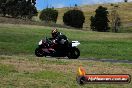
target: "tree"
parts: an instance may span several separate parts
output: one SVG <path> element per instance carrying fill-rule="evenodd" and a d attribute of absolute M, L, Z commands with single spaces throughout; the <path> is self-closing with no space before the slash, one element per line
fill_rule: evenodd
<path fill-rule="evenodd" d="M 78 5 L 76 4 L 75 3 L 74 9 L 77 10 L 78 9 Z"/>
<path fill-rule="evenodd" d="M 107 8 L 100 6 L 96 9 L 95 13 L 96 12 L 95 16 L 92 16 L 90 20 L 91 20 L 91 24 L 90 25 L 92 30 L 94 31 L 105 32 L 109 31 L 110 27 L 109 29 L 108 21 L 109 23 L 108 17 L 107 17 L 109 13 L 108 14 Z"/>
<path fill-rule="evenodd" d="M 20 17 L 21 18 L 25 17 L 29 19 L 30 19 L 35 15 L 37 14 L 37 10 L 35 6 L 36 2 L 36 0 L 6 0 L 4 1 L 0 1 L 0 8 L 1 12 L 5 17 L 6 13 L 8 16 L 11 16 L 15 18 Z"/>
<path fill-rule="evenodd" d="M 121 20 L 117 10 L 118 10 L 118 6 L 114 6 L 111 12 L 111 20 L 112 32 L 118 32 L 121 25 Z"/>
<path fill-rule="evenodd" d="M 96 31 L 95 28 L 95 18 L 92 16 L 91 15 L 90 22 L 91 20 L 90 28 L 92 31 Z"/>
<path fill-rule="evenodd" d="M 128 0 L 124 0 L 124 2 L 128 2 Z"/>
<path fill-rule="evenodd" d="M 83 22 L 84 24 L 85 18 L 83 12 L 80 10 L 72 9 L 74 10 L 70 10 L 65 13 L 64 12 L 63 20 L 64 24 L 70 26 L 78 28 L 82 28 L 83 26 Z"/>
<path fill-rule="evenodd" d="M 7 15 L 5 13 L 5 6 L 6 0 L 0 0 L 0 14 L 3 14 L 3 16 Z"/>
<path fill-rule="evenodd" d="M 40 20 L 48 22 L 52 22 L 51 21 L 56 23 L 58 15 L 58 11 L 53 8 L 45 8 L 47 9 L 43 9 L 40 14 L 40 17 L 39 15 Z"/>
<path fill-rule="evenodd" d="M 2 3 L 5 3 L 7 1 L 5 0 L 0 0 L 0 5 L 1 7 Z"/>

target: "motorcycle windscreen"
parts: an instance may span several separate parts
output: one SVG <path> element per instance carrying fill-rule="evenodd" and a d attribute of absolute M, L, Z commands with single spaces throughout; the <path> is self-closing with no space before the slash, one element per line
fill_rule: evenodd
<path fill-rule="evenodd" d="M 72 41 L 72 47 L 73 47 L 77 46 L 81 43 L 77 41 Z"/>
<path fill-rule="evenodd" d="M 40 40 L 38 45 L 41 45 L 42 44 L 42 40 Z"/>

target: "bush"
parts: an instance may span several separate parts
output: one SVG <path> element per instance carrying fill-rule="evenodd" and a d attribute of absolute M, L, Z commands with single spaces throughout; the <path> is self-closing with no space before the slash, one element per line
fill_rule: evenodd
<path fill-rule="evenodd" d="M 56 23 L 58 15 L 58 11 L 56 10 L 53 9 L 55 8 L 46 8 L 45 10 L 44 8 L 40 14 L 39 19 L 40 17 L 40 20 L 48 22 L 51 21 Z"/>
<path fill-rule="evenodd" d="M 90 21 L 91 19 L 91 24 L 90 25 L 92 30 L 94 31 L 105 32 L 109 31 L 110 27 L 109 29 L 108 21 L 109 23 L 108 17 L 108 13 L 107 8 L 100 6 L 96 9 L 95 13 L 96 12 L 95 16 L 91 16 Z"/>
<path fill-rule="evenodd" d="M 84 24 L 85 18 L 83 12 L 80 10 L 71 10 L 67 11 L 65 14 L 64 12 L 63 20 L 64 24 L 70 26 L 78 28 L 82 28 L 83 26 L 83 22 Z"/>
<path fill-rule="evenodd" d="M 124 0 L 124 2 L 128 2 L 128 0 Z"/>

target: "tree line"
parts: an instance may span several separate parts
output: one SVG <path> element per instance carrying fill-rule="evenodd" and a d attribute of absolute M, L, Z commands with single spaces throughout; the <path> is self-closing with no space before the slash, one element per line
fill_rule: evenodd
<path fill-rule="evenodd" d="M 106 32 L 110 31 L 110 29 L 109 22 L 110 22 L 108 18 L 109 12 L 106 7 L 100 6 L 95 10 L 95 15 L 90 17 L 91 24 L 90 25 L 90 29 L 93 31 Z M 76 4 L 74 8 L 69 10 L 64 13 L 63 17 L 63 21 L 65 25 L 77 28 L 83 28 L 83 24 L 85 21 L 85 17 L 83 11 L 82 11 L 76 7 L 78 6 Z M 58 11 L 53 8 L 45 8 L 47 9 L 43 9 L 40 14 L 39 17 L 42 21 L 50 22 L 54 22 L 56 23 L 58 15 Z M 118 6 L 112 4 L 110 5 L 114 7 L 113 8 L 110 15 L 111 15 L 111 28 L 113 32 L 117 32 L 119 31 L 119 27 L 121 24 L 121 20 L 117 11 Z"/>
<path fill-rule="evenodd" d="M 38 13 L 36 7 L 35 8 L 36 0 L 0 0 L 0 14 L 2 14 L 4 16 L 8 16 L 16 18 L 23 18 L 30 19 Z M 110 31 L 110 29 L 109 22 L 110 22 L 108 18 L 109 12 L 106 7 L 100 6 L 95 10 L 95 15 L 90 17 L 91 24 L 90 25 L 90 29 L 93 31 L 106 32 Z M 77 28 L 83 28 L 83 24 L 85 21 L 85 16 L 83 12 L 78 7 L 76 3 L 75 6 L 75 7 L 71 9 L 70 9 L 64 13 L 63 17 L 63 21 L 65 25 Z M 40 20 L 47 22 L 54 22 L 56 23 L 58 16 L 58 11 L 56 10 L 52 7 L 53 8 L 47 8 L 42 10 L 39 15 Z M 118 13 L 117 14 L 117 10 L 116 10 L 118 6 L 113 6 L 113 10 L 111 12 L 112 23 L 111 27 L 113 32 L 118 32 L 119 28 L 119 27 L 121 24 L 121 20 Z"/>
<path fill-rule="evenodd" d="M 26 18 L 30 19 L 34 16 L 37 15 L 37 10 L 35 6 L 36 2 L 36 0 L 0 0 L 0 14 L 2 14 L 4 16 L 8 16 L 16 18 L 20 17 L 18 18 Z"/>

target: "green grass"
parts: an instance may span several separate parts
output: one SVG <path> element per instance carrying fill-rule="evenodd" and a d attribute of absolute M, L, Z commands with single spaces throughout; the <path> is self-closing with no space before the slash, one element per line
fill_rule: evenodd
<path fill-rule="evenodd" d="M 81 42 L 81 44 L 78 48 L 80 49 L 81 53 L 81 57 L 89 58 L 106 59 L 117 59 L 128 60 L 132 60 L 132 34 L 130 33 L 111 33 L 95 32 L 83 31 L 77 30 L 73 30 L 61 28 L 59 30 L 66 35 L 67 35 L 70 41 L 73 40 L 77 40 Z M 27 54 L 34 55 L 34 51 L 39 41 L 46 36 L 50 37 L 50 33 L 52 28 L 50 27 L 37 26 L 19 25 L 4 24 L 0 24 L 0 55 L 19 55 L 17 54 L 23 55 Z"/>
<path fill-rule="evenodd" d="M 43 58 L 38 58 L 33 56 L 27 55 L 23 56 L 13 55 L 14 56 L 1 55 L 0 58 L 0 87 L 3 88 L 130 88 L 132 85 L 132 83 L 128 84 L 89 84 L 81 86 L 82 85 L 77 84 L 76 79 L 77 70 L 80 65 L 82 65 L 86 70 L 88 74 L 128 74 L 132 75 L 132 68 L 131 64 L 115 63 L 108 63 L 92 61 L 87 61 L 71 60 L 67 60 L 63 59 L 57 60 L 53 58 L 52 59 L 48 58 L 49 59 Z M 56 64 L 57 61 L 61 62 L 61 64 Z"/>

